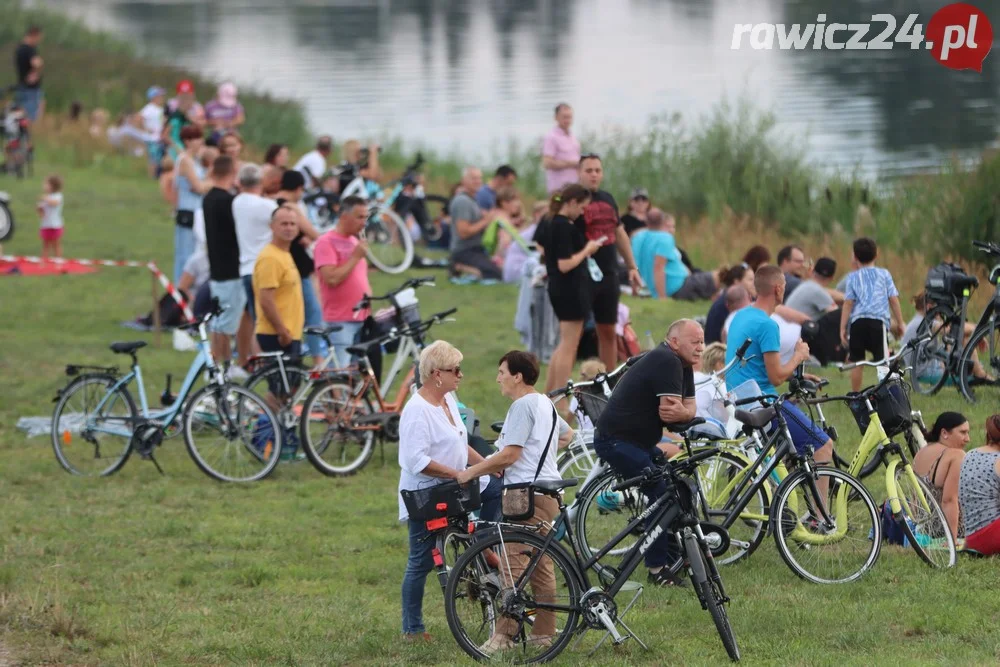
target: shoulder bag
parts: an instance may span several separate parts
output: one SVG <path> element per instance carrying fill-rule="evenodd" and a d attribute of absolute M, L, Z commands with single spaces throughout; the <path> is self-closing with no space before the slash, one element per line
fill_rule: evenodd
<path fill-rule="evenodd" d="M 523 521 L 531 518 L 534 514 L 534 484 L 545 462 L 558 420 L 554 406 L 552 412 L 552 426 L 533 478 L 532 482 L 511 484 L 504 487 L 502 495 L 502 512 L 504 519 L 511 521 Z"/>

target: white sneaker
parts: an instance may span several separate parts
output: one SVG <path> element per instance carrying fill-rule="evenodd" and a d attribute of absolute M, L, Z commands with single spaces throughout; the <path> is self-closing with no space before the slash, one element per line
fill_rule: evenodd
<path fill-rule="evenodd" d="M 238 382 L 243 382 L 249 378 L 249 373 L 239 365 L 230 365 L 226 372 L 227 379 Z"/>

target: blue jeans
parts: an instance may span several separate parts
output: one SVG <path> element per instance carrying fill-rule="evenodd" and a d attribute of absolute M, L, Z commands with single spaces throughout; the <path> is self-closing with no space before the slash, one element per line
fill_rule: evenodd
<path fill-rule="evenodd" d="M 363 322 L 326 322 L 326 325 L 339 325 L 343 329 L 331 333 L 330 338 L 333 344 L 337 359 L 337 366 L 343 368 L 348 366 L 351 363 L 352 357 L 346 353 L 346 348 L 358 343 L 363 326 Z"/>
<path fill-rule="evenodd" d="M 316 294 L 310 277 L 301 277 L 304 308 L 305 326 L 321 326 L 323 323 L 321 306 Z M 309 354 L 316 357 L 325 357 L 327 350 L 326 342 L 319 336 L 309 335 L 304 337 L 304 345 L 303 354 Z"/>
<path fill-rule="evenodd" d="M 178 283 L 186 263 L 195 250 L 196 241 L 193 228 L 183 227 L 179 225 L 175 225 L 175 236 L 174 243 L 175 249 L 173 279 L 174 286 Z"/>
<path fill-rule="evenodd" d="M 432 552 L 435 546 L 435 540 L 428 537 L 429 533 L 423 521 L 408 520 L 409 536 L 409 554 L 402 584 L 402 630 L 404 634 L 421 633 L 425 631 L 422 615 L 422 607 L 426 577 L 434 568 Z M 482 506 L 479 519 L 487 521 L 498 521 L 500 517 L 502 483 L 499 478 L 491 477 L 488 487 L 481 492 Z"/>
<path fill-rule="evenodd" d="M 15 103 L 23 109 L 28 119 L 33 122 L 37 120 L 42 101 L 44 100 L 44 95 L 43 91 L 40 87 L 34 88 L 19 85 L 15 91 Z"/>
<path fill-rule="evenodd" d="M 599 457 L 609 464 L 614 471 L 623 477 L 628 478 L 639 476 L 647 469 L 655 467 L 652 458 L 653 450 L 648 450 L 629 442 L 606 437 L 595 432 L 594 441 L 595 451 Z M 665 532 L 649 547 L 645 554 L 645 563 L 648 568 L 656 568 L 673 564 L 679 558 L 679 551 L 673 533 Z M 650 505 L 667 493 L 666 483 L 662 480 L 657 483 L 640 487 Z M 647 521 L 646 528 L 651 528 L 651 516 Z"/>

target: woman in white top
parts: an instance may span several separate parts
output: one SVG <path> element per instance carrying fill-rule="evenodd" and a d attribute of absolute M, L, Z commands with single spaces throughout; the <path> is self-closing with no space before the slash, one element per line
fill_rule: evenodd
<path fill-rule="evenodd" d="M 559 443 L 569 443 L 574 431 L 557 414 L 552 402 L 534 389 L 540 371 L 538 359 L 531 352 L 511 351 L 504 355 L 499 362 L 497 381 L 504 396 L 513 400 L 497 443 L 498 453 L 460 473 L 456 478 L 461 484 L 477 477 L 503 471 L 505 485 L 561 479 L 557 464 Z M 534 498 L 534 515 L 527 520 L 511 522 L 534 526 L 543 524 L 542 533 L 547 533 L 559 512 L 559 504 L 556 498 L 536 492 Z M 551 561 L 547 559 L 539 563 L 530 578 L 534 600 L 555 599 L 556 581 Z M 515 647 L 514 637 L 518 631 L 517 622 L 505 617 L 497 621 L 494 635 L 479 649 L 488 655 Z M 535 646 L 550 646 L 556 633 L 555 613 L 539 611 L 536 615 L 529 640 Z M 511 550 L 501 562 L 506 566 L 509 562 L 509 570 L 502 573 L 507 581 L 515 581 L 527 567 L 530 556 Z"/>
<path fill-rule="evenodd" d="M 463 355 L 451 344 L 438 340 L 423 350 L 419 360 L 421 387 L 408 401 L 401 414 L 399 451 L 398 458 L 401 469 L 399 490 L 415 490 L 432 486 L 457 478 L 470 462 L 479 463 L 484 458 L 469 446 L 467 431 L 462 421 L 454 394 L 462 378 L 460 365 Z M 432 552 L 435 540 L 427 539 L 428 533 L 424 521 L 410 520 L 401 496 L 398 492 L 399 520 L 409 520 L 409 555 L 402 586 L 402 620 L 404 637 L 410 640 L 431 638 L 426 632 L 422 617 L 422 603 L 426 576 L 434 568 Z M 500 484 L 495 478 L 487 487 L 485 477 L 481 482 L 481 519 L 495 522 L 499 518 Z"/>

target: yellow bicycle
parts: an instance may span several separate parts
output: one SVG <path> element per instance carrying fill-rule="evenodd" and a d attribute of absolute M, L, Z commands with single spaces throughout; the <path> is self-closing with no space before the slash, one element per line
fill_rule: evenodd
<path fill-rule="evenodd" d="M 902 362 L 912 348 L 922 342 L 918 340 L 894 356 L 879 362 L 862 361 L 842 366 L 842 371 L 861 366 L 876 367 L 883 376 L 878 384 L 856 394 L 806 399 L 807 405 L 816 406 L 834 401 L 847 402 L 863 434 L 858 448 L 848 468 L 848 474 L 859 477 L 867 461 L 874 456 L 885 465 L 885 484 L 889 508 L 893 519 L 898 523 L 911 546 L 931 568 L 950 568 L 956 563 L 956 544 L 943 511 L 927 484 L 914 473 L 905 447 L 890 438 L 909 432 L 913 422 L 907 386 L 902 377 Z M 820 408 L 817 423 L 825 428 L 825 419 Z"/>

